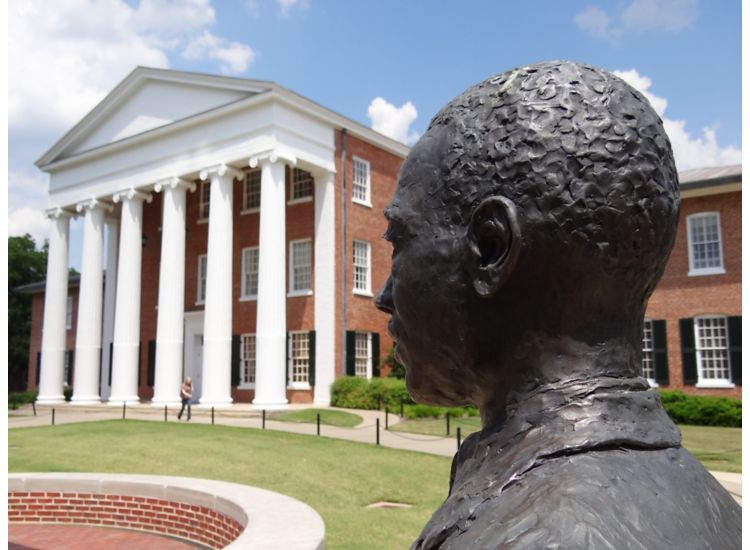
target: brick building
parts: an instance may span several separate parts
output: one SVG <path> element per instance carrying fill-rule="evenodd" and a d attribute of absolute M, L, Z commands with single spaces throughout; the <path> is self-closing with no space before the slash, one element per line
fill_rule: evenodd
<path fill-rule="evenodd" d="M 65 384 L 72 386 L 73 403 L 152 401 L 159 405 L 178 402 L 182 376 L 193 376 L 196 398 L 205 406 L 227 406 L 238 400 L 273 409 L 294 402 L 330 403 L 330 383 L 343 373 L 377 377 L 381 357 L 392 344 L 386 334 L 387 316 L 373 308 L 372 295 L 386 281 L 391 248 L 381 237 L 386 228 L 382 212 L 393 193 L 396 174 L 409 148 L 273 83 L 138 67 L 37 162 L 37 167 L 50 174 L 49 213 L 51 220 L 47 284 L 27 286 L 24 291 L 34 293 L 28 387 L 38 389 L 40 403 L 62 401 Z M 69 219 L 84 217 L 81 277 L 68 281 Z"/>
<path fill-rule="evenodd" d="M 157 405 L 178 402 L 181 377 L 192 376 L 200 404 L 225 407 L 238 400 L 271 409 L 293 402 L 330 403 L 330 384 L 340 375 L 378 376 L 380 359 L 392 344 L 386 333 L 387 316 L 373 308 L 372 295 L 386 280 L 390 267 L 390 245 L 381 238 L 386 226 L 381 212 L 393 194 L 397 172 L 409 148 L 272 83 L 139 67 L 36 163 L 50 175 L 51 231 L 47 282 L 24 287 L 23 291 L 34 294 L 28 387 L 39 389 L 39 402 L 62 401 L 64 385 L 73 386 L 73 403 L 150 401 Z M 681 174 L 682 208 L 676 244 L 663 278 L 649 304 L 644 333 L 644 375 L 661 388 L 741 397 L 741 166 L 688 171 Z M 84 217 L 82 276 L 67 280 L 68 226 L 71 216 Z"/>

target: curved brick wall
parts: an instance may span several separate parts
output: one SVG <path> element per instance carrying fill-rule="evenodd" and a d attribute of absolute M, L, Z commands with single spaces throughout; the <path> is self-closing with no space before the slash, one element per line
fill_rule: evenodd
<path fill-rule="evenodd" d="M 281 494 L 243 485 L 200 479 L 157 476 L 106 474 L 8 474 L 8 522 L 13 523 L 78 524 L 139 530 L 181 538 L 211 548 L 243 549 L 247 548 L 316 550 L 325 548 L 325 529 L 321 517 L 306 504 Z"/>

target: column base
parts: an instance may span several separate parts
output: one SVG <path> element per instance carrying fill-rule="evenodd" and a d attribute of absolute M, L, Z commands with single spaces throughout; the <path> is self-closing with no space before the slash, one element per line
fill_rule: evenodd
<path fill-rule="evenodd" d="M 137 396 L 124 396 L 120 397 L 116 396 L 110 396 L 109 400 L 105 403 L 109 406 L 122 406 L 123 402 L 129 405 L 136 404 L 140 404 L 140 398 Z"/>
<path fill-rule="evenodd" d="M 96 405 L 101 404 L 101 400 L 99 396 L 93 395 L 95 396 L 80 396 L 76 397 L 76 396 L 72 397 L 70 404 L 74 405 Z"/>
<path fill-rule="evenodd" d="M 48 396 L 38 396 L 35 402 L 36 404 L 41 405 L 62 404 L 66 403 L 64 395 L 52 395 Z"/>

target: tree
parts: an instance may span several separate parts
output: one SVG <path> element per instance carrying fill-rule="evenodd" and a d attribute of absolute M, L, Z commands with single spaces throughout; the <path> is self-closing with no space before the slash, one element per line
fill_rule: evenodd
<path fill-rule="evenodd" d="M 32 295 L 16 293 L 12 289 L 25 284 L 42 281 L 46 278 L 47 250 L 47 242 L 39 249 L 30 234 L 19 237 L 8 237 L 8 312 L 9 330 L 8 351 L 9 355 L 8 372 L 9 391 L 23 391 L 26 387 L 30 331 L 31 327 L 31 311 Z"/>

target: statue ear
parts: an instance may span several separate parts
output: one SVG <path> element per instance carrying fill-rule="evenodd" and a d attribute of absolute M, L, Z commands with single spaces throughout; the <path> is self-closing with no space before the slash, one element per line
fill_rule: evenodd
<path fill-rule="evenodd" d="M 478 295 L 482 297 L 491 297 L 501 288 L 515 267 L 521 246 L 521 237 L 514 203 L 503 197 L 497 196 L 485 199 L 473 212 L 468 231 L 469 245 L 475 260 L 472 264 L 473 284 Z"/>

